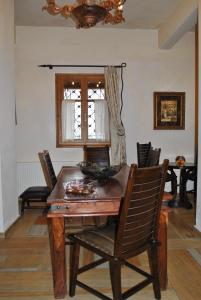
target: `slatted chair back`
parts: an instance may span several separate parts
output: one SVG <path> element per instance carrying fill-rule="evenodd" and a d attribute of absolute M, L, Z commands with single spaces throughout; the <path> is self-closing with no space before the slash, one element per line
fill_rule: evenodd
<path fill-rule="evenodd" d="M 110 164 L 109 146 L 101 147 L 96 147 L 84 146 L 84 161 L 94 163 L 96 163 L 102 166 L 109 166 Z"/>
<path fill-rule="evenodd" d="M 44 175 L 46 182 L 46 183 L 50 190 L 52 190 L 54 187 L 57 181 L 57 177 L 56 177 L 52 162 L 50 157 L 49 152 L 48 150 L 43 150 L 45 151 L 41 152 L 38 153 Z"/>
<path fill-rule="evenodd" d="M 156 148 L 156 149 L 151 148 L 149 151 L 148 156 L 146 167 L 148 167 L 157 166 L 159 163 L 161 150 L 160 148 Z"/>
<path fill-rule="evenodd" d="M 160 210 L 162 202 L 166 174 L 168 166 L 168 160 L 164 160 L 163 165 L 147 168 L 137 168 L 137 166 L 133 164 L 131 165 L 125 197 L 122 202 L 122 206 L 120 210 L 120 221 L 117 230 L 117 237 L 115 241 L 114 256 L 125 259 L 139 254 L 150 247 L 153 242 L 157 240 Z"/>
<path fill-rule="evenodd" d="M 100 147 L 84 146 L 84 161 L 87 162 L 98 164 L 100 166 L 105 167 L 110 165 L 110 161 L 109 146 Z M 108 221 L 109 223 L 109 219 L 110 217 L 103 216 L 99 216 L 94 218 L 95 219 L 95 223 L 97 226 L 98 227 L 104 224 Z"/>
<path fill-rule="evenodd" d="M 147 165 L 147 161 L 149 152 L 151 148 L 151 142 L 140 144 L 138 141 L 137 143 L 137 155 L 138 167 L 141 168 L 146 167 Z"/>

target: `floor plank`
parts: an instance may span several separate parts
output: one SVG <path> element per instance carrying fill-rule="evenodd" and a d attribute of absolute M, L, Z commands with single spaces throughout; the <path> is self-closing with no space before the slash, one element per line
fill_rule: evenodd
<path fill-rule="evenodd" d="M 8 233 L 5 239 L 0 239 L 0 300 L 26 300 L 53 300 L 53 289 L 48 236 L 43 229 L 47 226 L 41 217 L 42 211 L 36 211 L 28 210 L 16 223 Z M 200 287 L 201 277 L 201 235 L 194 227 L 194 211 L 181 208 L 176 208 L 171 210 L 169 215 L 168 238 L 168 288 L 162 295 L 162 300 L 197 300 L 201 299 L 201 291 Z M 83 280 L 111 296 L 108 269 L 105 264 L 104 267 L 97 270 L 93 270 L 83 275 Z M 140 278 L 130 270 L 123 268 L 122 287 L 127 288 Z M 135 300 L 149 300 L 154 299 L 152 285 L 148 287 L 128 299 Z M 78 288 L 74 300 L 94 300 L 98 298 Z M 146 255 L 144 254 L 130 260 L 138 266 L 142 267 L 146 270 L 148 267 L 148 261 Z M 81 262 L 86 263 L 92 260 L 92 254 L 87 251 L 82 252 Z M 71 299 L 67 295 L 65 299 Z M 68 246 L 66 251 L 68 254 Z"/>

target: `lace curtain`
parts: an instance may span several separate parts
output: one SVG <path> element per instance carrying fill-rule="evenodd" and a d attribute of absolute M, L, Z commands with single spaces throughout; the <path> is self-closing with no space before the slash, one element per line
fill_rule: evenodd
<path fill-rule="evenodd" d="M 119 88 L 119 78 L 116 67 L 108 66 L 110 67 L 105 67 L 105 88 L 106 98 L 108 105 L 110 116 L 110 120 L 111 142 L 111 164 L 119 164 L 126 163 L 127 159 L 126 158 L 126 149 L 125 134 L 125 130 L 121 118 L 121 100 Z"/>
<path fill-rule="evenodd" d="M 107 102 L 105 101 L 95 100 L 94 103 L 95 107 L 96 123 L 96 128 L 95 133 L 96 137 L 94 137 L 98 140 L 108 141 L 109 139 L 109 124 L 108 109 Z"/>
<path fill-rule="evenodd" d="M 62 139 L 63 141 L 70 140 L 74 140 L 74 133 L 75 115 L 75 101 L 71 100 L 63 100 L 62 103 Z"/>
<path fill-rule="evenodd" d="M 107 102 L 105 101 L 98 100 L 94 100 L 95 114 L 95 131 L 92 136 L 87 137 L 90 139 L 105 141 L 109 141 L 109 124 L 108 109 Z M 76 137 L 74 133 L 75 121 L 75 101 L 73 100 L 63 100 L 62 103 L 62 139 L 63 141 L 70 140 L 74 140 L 77 138 L 82 138 L 80 137 Z"/>

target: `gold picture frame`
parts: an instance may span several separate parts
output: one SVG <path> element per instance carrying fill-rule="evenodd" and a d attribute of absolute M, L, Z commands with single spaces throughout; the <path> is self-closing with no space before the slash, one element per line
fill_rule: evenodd
<path fill-rule="evenodd" d="M 154 129 L 161 130 L 181 130 L 185 129 L 185 92 L 154 92 L 153 98 L 154 102 Z"/>

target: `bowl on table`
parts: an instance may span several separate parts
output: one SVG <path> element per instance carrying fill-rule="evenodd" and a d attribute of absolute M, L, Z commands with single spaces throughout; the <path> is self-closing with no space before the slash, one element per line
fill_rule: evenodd
<path fill-rule="evenodd" d="M 95 179 L 107 179 L 115 175 L 120 171 L 121 167 L 120 165 L 101 166 L 97 164 L 86 162 L 81 162 L 80 164 L 79 162 L 80 169 L 82 172 L 84 174 Z"/>
<path fill-rule="evenodd" d="M 68 182 L 64 183 L 64 189 L 66 194 L 87 195 L 94 192 L 94 186 L 92 184 L 88 183 L 87 183 L 82 179 L 75 179 Z"/>

